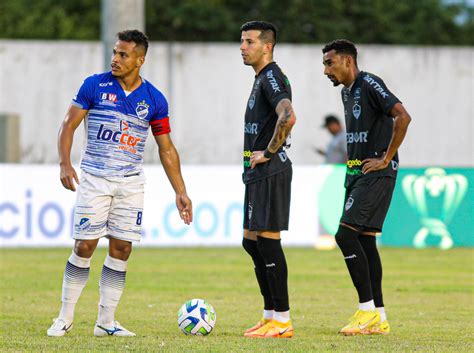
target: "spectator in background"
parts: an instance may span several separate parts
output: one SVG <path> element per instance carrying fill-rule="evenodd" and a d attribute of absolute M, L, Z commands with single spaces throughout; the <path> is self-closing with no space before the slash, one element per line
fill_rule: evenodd
<path fill-rule="evenodd" d="M 345 164 L 347 161 L 346 135 L 340 121 L 336 116 L 332 115 L 327 115 L 325 118 L 325 123 L 321 126 L 326 128 L 333 137 L 327 146 L 326 152 L 320 148 L 316 148 L 316 152 L 325 157 L 325 164 Z"/>

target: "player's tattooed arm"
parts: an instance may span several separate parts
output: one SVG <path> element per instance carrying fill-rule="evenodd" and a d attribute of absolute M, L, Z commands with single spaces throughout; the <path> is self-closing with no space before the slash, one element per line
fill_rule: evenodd
<path fill-rule="evenodd" d="M 296 117 L 294 113 L 291 101 L 288 99 L 282 99 L 278 104 L 275 110 L 278 116 L 274 134 L 267 148 L 270 153 L 275 153 L 283 144 L 290 133 L 292 128 L 296 121 Z"/>
<path fill-rule="evenodd" d="M 273 136 L 266 150 L 264 151 L 254 151 L 250 159 L 252 169 L 258 164 L 267 162 L 278 149 L 282 146 L 296 122 L 296 118 L 290 99 L 285 98 L 278 103 L 275 110 L 277 114 L 278 118 Z"/>

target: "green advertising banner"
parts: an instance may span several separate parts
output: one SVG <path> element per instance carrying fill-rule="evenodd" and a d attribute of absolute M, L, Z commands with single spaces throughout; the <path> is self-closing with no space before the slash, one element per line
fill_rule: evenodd
<path fill-rule="evenodd" d="M 474 168 L 444 168 L 434 167 L 432 168 L 400 169 L 398 174 L 397 183 L 390 208 L 384 226 L 382 234 L 379 239 L 380 244 L 390 246 L 404 246 L 420 248 L 429 247 L 438 247 L 442 249 L 448 249 L 454 246 L 473 247 L 474 241 Z M 345 166 L 334 166 L 321 188 L 318 197 L 319 214 L 320 224 L 326 234 L 336 234 L 343 205 L 344 191 L 343 185 L 345 174 Z"/>

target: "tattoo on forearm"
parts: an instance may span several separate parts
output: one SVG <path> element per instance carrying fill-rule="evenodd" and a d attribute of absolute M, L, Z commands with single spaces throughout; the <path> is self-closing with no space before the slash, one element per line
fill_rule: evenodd
<path fill-rule="evenodd" d="M 276 152 L 284 142 L 290 133 L 292 128 L 292 124 L 290 124 L 290 120 L 293 114 L 292 106 L 290 102 L 285 102 L 284 106 L 282 110 L 279 114 L 278 121 L 277 121 L 274 134 L 267 148 L 272 152 Z"/>

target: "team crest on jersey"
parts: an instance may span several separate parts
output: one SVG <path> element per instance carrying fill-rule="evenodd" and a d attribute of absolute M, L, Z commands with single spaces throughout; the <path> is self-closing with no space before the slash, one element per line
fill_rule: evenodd
<path fill-rule="evenodd" d="M 361 106 L 358 104 L 354 104 L 352 109 L 353 115 L 357 120 L 360 116 L 361 112 Z"/>
<path fill-rule="evenodd" d="M 252 110 L 255 104 L 256 97 L 253 93 L 249 99 L 248 104 L 250 110 Z"/>
<path fill-rule="evenodd" d="M 148 107 L 149 109 L 149 105 L 145 103 L 145 100 L 142 101 L 137 104 L 136 112 L 138 117 L 143 119 L 146 118 L 149 112 Z"/>
<path fill-rule="evenodd" d="M 354 199 L 351 197 L 349 197 L 346 202 L 345 206 L 345 210 L 348 211 L 352 206 L 354 202 Z"/>

